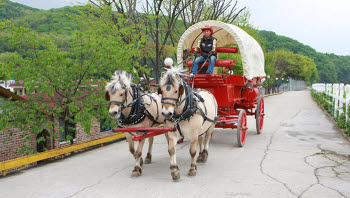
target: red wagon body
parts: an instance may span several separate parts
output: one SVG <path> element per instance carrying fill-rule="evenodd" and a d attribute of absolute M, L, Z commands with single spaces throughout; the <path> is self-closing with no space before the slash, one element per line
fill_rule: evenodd
<path fill-rule="evenodd" d="M 193 88 L 200 89 L 204 89 L 210 92 L 215 96 L 218 106 L 218 113 L 219 119 L 216 124 L 216 128 L 226 128 L 237 129 L 238 146 L 244 146 L 247 128 L 246 116 L 248 115 L 256 117 L 257 132 L 260 134 L 263 126 L 264 113 L 263 98 L 260 94 L 259 87 L 262 83 L 263 77 L 256 77 L 248 81 L 244 75 L 229 75 L 227 71 L 223 69 L 223 74 L 198 74 L 190 80 L 190 83 Z M 216 67 L 232 68 L 232 63 L 236 60 L 219 60 L 220 64 L 215 64 Z M 219 46 L 218 51 L 222 52 L 237 53 L 237 48 L 226 47 L 222 50 Z M 193 61 L 186 61 L 186 67 L 192 67 Z M 206 67 L 209 65 L 207 64 L 202 67 Z"/>

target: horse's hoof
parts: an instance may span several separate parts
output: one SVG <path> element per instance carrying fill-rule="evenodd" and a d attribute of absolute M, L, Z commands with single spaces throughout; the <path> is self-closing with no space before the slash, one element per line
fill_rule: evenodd
<path fill-rule="evenodd" d="M 151 158 L 145 158 L 145 159 L 144 163 L 147 164 L 151 164 Z"/>
<path fill-rule="evenodd" d="M 133 171 L 132 172 L 132 176 L 135 177 L 141 176 L 142 172 L 142 169 L 140 167 L 136 166 L 135 166 Z"/>
<path fill-rule="evenodd" d="M 208 152 L 205 150 L 204 150 L 201 155 L 202 163 L 206 163 L 208 158 Z"/>
<path fill-rule="evenodd" d="M 180 170 L 177 165 L 172 165 L 170 166 L 171 172 L 172 179 L 175 180 L 173 181 L 180 179 Z"/>
<path fill-rule="evenodd" d="M 180 173 L 177 169 L 177 171 L 171 172 L 172 179 L 175 181 L 179 179 L 180 179 Z"/>
<path fill-rule="evenodd" d="M 190 169 L 188 175 L 191 176 L 196 176 L 196 174 L 197 170 L 193 169 Z"/>
<path fill-rule="evenodd" d="M 131 175 L 133 177 L 137 177 L 141 176 L 141 173 L 137 171 L 133 171 Z"/>
<path fill-rule="evenodd" d="M 188 174 L 190 176 L 196 176 L 197 169 L 197 165 L 195 164 L 191 164 L 191 167 Z"/>
<path fill-rule="evenodd" d="M 200 163 L 206 163 L 208 158 L 208 156 L 204 157 L 203 156 L 199 159 L 201 159 Z"/>
<path fill-rule="evenodd" d="M 152 158 L 151 154 L 148 153 L 145 159 L 144 163 L 147 164 L 151 164 L 151 160 L 152 162 L 151 158 Z"/>
<path fill-rule="evenodd" d="M 198 156 L 196 162 L 198 163 L 202 163 L 203 161 L 202 157 L 200 156 Z"/>

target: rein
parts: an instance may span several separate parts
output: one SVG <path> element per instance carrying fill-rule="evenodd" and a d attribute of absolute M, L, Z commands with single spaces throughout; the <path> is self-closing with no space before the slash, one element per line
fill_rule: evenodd
<path fill-rule="evenodd" d="M 175 66 L 178 66 L 192 58 L 197 54 L 193 53 L 193 55 L 192 55 L 178 64 Z"/>

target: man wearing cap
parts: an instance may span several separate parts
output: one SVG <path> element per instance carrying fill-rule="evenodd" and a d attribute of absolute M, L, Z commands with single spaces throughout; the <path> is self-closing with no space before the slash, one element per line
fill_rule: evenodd
<path fill-rule="evenodd" d="M 201 56 L 196 58 L 193 62 L 192 71 L 193 72 L 190 73 L 197 74 L 198 70 L 198 66 L 200 63 L 204 63 L 206 59 L 208 59 L 209 65 L 209 66 L 206 72 L 208 74 L 212 74 L 213 72 L 217 54 L 216 52 L 217 40 L 216 38 L 212 36 L 214 32 L 213 33 L 213 29 L 211 26 L 207 25 L 201 29 L 204 36 L 198 42 L 194 52 L 196 54 L 200 48 L 201 50 Z"/>

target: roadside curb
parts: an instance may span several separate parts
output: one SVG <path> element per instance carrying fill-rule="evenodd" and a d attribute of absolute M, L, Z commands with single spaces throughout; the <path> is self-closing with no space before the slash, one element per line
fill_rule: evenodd
<path fill-rule="evenodd" d="M 275 95 L 279 95 L 288 91 L 281 91 L 283 92 L 269 94 L 263 96 L 265 97 L 274 96 Z"/>
<path fill-rule="evenodd" d="M 35 154 L 21 157 L 1 162 L 0 163 L 0 176 L 6 176 L 8 170 L 12 172 L 14 168 L 22 167 L 29 164 L 36 163 L 43 160 L 49 159 L 53 159 L 53 161 L 57 160 L 57 157 L 62 159 L 67 156 L 69 156 L 73 153 L 77 154 L 96 147 L 102 147 L 109 144 L 125 140 L 125 133 L 117 133 L 112 135 L 97 139 L 89 141 L 60 148 L 58 148 Z M 30 168 L 32 167 L 24 167 L 24 169 Z M 35 164 L 33 167 L 37 166 Z"/>

